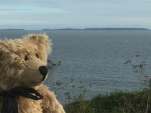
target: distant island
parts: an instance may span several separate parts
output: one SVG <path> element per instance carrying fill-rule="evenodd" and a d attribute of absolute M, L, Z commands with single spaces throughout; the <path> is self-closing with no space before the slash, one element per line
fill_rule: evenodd
<path fill-rule="evenodd" d="M 150 30 L 147 28 L 86 28 L 83 30 Z"/>

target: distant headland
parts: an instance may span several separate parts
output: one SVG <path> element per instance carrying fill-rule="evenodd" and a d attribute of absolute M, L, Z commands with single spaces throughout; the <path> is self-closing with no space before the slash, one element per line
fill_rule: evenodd
<path fill-rule="evenodd" d="M 9 29 L 0 29 L 1 30 L 7 31 L 18 30 L 23 30 L 25 29 L 21 29 L 9 28 L 11 29 L 7 28 Z"/>

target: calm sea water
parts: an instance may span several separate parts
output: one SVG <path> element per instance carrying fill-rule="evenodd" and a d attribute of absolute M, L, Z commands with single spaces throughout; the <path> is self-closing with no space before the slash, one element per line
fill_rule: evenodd
<path fill-rule="evenodd" d="M 54 49 L 52 54 L 49 58 L 56 62 L 61 61 L 61 65 L 55 68 L 53 76 L 50 73 L 46 83 L 51 89 L 55 91 L 59 99 L 63 102 L 69 102 L 77 99 L 79 95 L 83 95 L 86 98 L 91 98 L 99 94 L 108 94 L 113 91 L 129 91 L 140 90 L 144 88 L 148 87 L 148 82 L 151 77 L 151 31 L 135 30 L 127 31 L 129 30 L 107 30 L 102 31 L 96 30 L 98 31 L 90 30 L 64 30 L 42 31 L 19 31 L 21 30 L 6 31 L 2 30 L 0 33 L 0 37 L 6 37 L 10 38 L 19 37 L 24 34 L 36 32 L 44 32 L 48 34 L 53 40 L 54 45 L 53 47 Z"/>

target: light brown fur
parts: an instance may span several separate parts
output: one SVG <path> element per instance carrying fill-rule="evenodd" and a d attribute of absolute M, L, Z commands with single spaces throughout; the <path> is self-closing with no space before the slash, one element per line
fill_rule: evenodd
<path fill-rule="evenodd" d="M 0 79 L 0 91 L 12 89 L 11 88 L 22 86 L 25 87 L 31 87 L 37 90 L 44 98 L 41 100 L 34 100 L 23 97 L 19 97 L 17 101 L 18 101 L 19 105 L 19 113 L 65 113 L 65 112 L 62 106 L 58 101 L 56 98 L 55 94 L 51 91 L 43 84 L 42 83 L 42 76 L 38 69 L 39 67 L 40 66 L 47 65 L 47 58 L 49 53 L 51 53 L 52 48 L 51 46 L 52 44 L 47 35 L 43 34 L 34 34 L 30 35 L 27 35 L 22 38 L 18 39 L 14 39 L 0 40 L 0 74 L 1 72 Z"/>

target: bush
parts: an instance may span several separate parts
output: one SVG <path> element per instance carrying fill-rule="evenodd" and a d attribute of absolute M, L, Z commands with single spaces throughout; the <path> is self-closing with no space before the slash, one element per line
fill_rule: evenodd
<path fill-rule="evenodd" d="M 65 105 L 65 109 L 67 113 L 151 113 L 151 90 L 149 89 L 144 89 L 143 91 L 135 92 L 116 92 L 112 93 L 109 95 L 108 96 L 104 96 L 100 95 L 96 97 L 91 100 L 84 100 L 82 99 L 76 102 L 70 103 L 72 104 Z"/>

